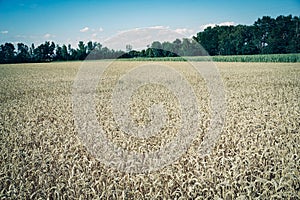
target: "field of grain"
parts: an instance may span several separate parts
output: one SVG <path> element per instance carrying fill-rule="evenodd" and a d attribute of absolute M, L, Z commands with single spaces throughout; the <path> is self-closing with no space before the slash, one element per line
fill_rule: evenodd
<path fill-rule="evenodd" d="M 0 65 L 0 199 L 156 199 L 300 199 L 300 139 L 300 63 L 216 63 L 223 81 L 226 98 L 226 116 L 224 126 L 219 138 L 210 154 L 203 156 L 199 155 L 196 150 L 205 135 L 211 116 L 208 90 L 202 77 L 183 62 L 162 62 L 179 71 L 193 87 L 197 98 L 196 102 L 201 113 L 195 138 L 188 149 L 180 158 L 158 170 L 145 173 L 128 173 L 118 170 L 99 161 L 82 142 L 75 125 L 72 97 L 72 87 L 81 62 L 63 62 L 59 63 L 23 64 Z M 104 128 L 107 138 L 117 145 L 129 151 L 146 152 L 156 150 L 172 140 L 176 135 L 181 122 L 178 101 L 171 92 L 158 85 L 144 85 L 132 96 L 131 113 L 134 122 L 144 124 L 152 120 L 147 108 L 151 103 L 162 101 L 167 111 L 168 126 L 161 129 L 159 133 L 147 139 L 129 136 L 116 127 L 110 100 L 114 87 L 122 75 L 127 73 L 134 65 L 146 62 L 124 61 L 117 61 L 104 72 L 97 89 L 96 107 L 97 119 Z M 100 66 L 106 61 L 97 61 L 96 64 Z"/>

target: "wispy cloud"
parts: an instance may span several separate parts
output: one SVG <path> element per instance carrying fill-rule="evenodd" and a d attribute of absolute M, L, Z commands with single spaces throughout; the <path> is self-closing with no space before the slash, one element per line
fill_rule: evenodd
<path fill-rule="evenodd" d="M 80 32 L 85 32 L 89 31 L 89 27 L 85 27 L 82 29 L 80 29 Z"/>
<path fill-rule="evenodd" d="M 44 38 L 48 39 L 53 38 L 56 36 L 48 33 L 44 35 Z"/>
<path fill-rule="evenodd" d="M 179 29 L 175 29 L 174 31 L 185 36 L 189 36 L 195 33 L 196 32 L 192 29 L 184 28 L 177 28 Z"/>
<path fill-rule="evenodd" d="M 218 25 L 220 26 L 233 26 L 237 24 L 234 22 L 223 22 Z"/>
<path fill-rule="evenodd" d="M 151 27 L 146 27 L 136 28 L 125 30 L 118 31 L 117 35 L 118 34 L 128 33 L 139 32 L 143 32 L 147 30 L 149 31 L 153 30 L 154 31 L 158 30 L 161 31 L 169 30 L 169 26 L 149 26 Z"/>
<path fill-rule="evenodd" d="M 229 26 L 233 25 L 233 26 L 237 24 L 235 22 L 231 22 L 229 21 L 227 22 L 223 22 L 216 24 L 218 23 L 211 23 L 200 26 L 200 30 L 202 31 L 209 27 L 214 27 L 218 25 L 219 26 Z"/>
<path fill-rule="evenodd" d="M 162 42 L 167 41 L 173 41 L 177 38 L 181 38 L 184 36 L 183 35 L 171 29 L 167 26 L 153 26 L 149 27 L 141 28 L 136 28 L 128 30 L 124 30 L 120 31 L 115 35 L 103 41 L 103 45 L 113 49 L 119 49 L 124 50 L 127 44 L 131 44 L 132 45 L 134 49 L 138 50 L 147 48 L 147 45 L 152 45 L 150 44 L 154 41 L 158 41 Z"/>
<path fill-rule="evenodd" d="M 152 26 L 147 28 L 152 29 L 159 29 L 157 30 L 162 29 L 169 29 L 169 26 Z"/>
<path fill-rule="evenodd" d="M 105 30 L 101 27 L 97 28 L 92 28 L 86 27 L 82 29 L 81 28 L 80 32 L 85 32 L 90 34 L 85 34 L 85 37 L 80 40 L 84 41 L 99 41 L 101 37 L 100 38 L 101 33 Z"/>
<path fill-rule="evenodd" d="M 2 31 L 1 30 L 1 34 L 7 34 L 9 32 L 6 30 Z"/>

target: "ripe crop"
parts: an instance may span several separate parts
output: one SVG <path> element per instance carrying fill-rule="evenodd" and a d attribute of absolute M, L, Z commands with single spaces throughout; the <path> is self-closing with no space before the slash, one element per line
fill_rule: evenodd
<path fill-rule="evenodd" d="M 205 156 L 198 155 L 196 150 L 206 133 L 211 115 L 208 94 L 204 79 L 183 62 L 164 62 L 179 71 L 194 88 L 200 113 L 199 128 L 196 137 L 185 154 L 171 164 L 153 172 L 138 174 L 124 173 L 104 164 L 91 155 L 78 136 L 76 129 L 72 107 L 72 87 L 81 62 L 0 65 L 0 197 L 12 199 L 58 199 L 188 199 L 206 199 L 210 198 L 235 199 L 299 199 L 300 181 L 299 135 L 300 129 L 300 63 L 217 63 L 226 93 L 226 102 L 227 108 L 225 124 L 220 137 L 211 153 Z M 105 72 L 98 85 L 96 99 L 96 111 L 98 120 L 104 128 L 107 138 L 117 145 L 129 151 L 146 152 L 155 150 L 171 141 L 176 135 L 181 122 L 178 101 L 173 93 L 162 86 L 153 84 L 141 86 L 131 98 L 130 112 L 133 122 L 139 124 L 146 124 L 152 119 L 148 109 L 152 102 L 161 102 L 167 112 L 168 126 L 161 129 L 159 133 L 147 139 L 136 138 L 122 132 L 118 127 L 113 116 L 110 98 L 116 83 L 122 84 L 120 77 L 128 72 L 137 61 L 115 61 Z M 100 65 L 104 61 L 94 61 Z M 139 61 L 140 65 L 147 61 Z"/>

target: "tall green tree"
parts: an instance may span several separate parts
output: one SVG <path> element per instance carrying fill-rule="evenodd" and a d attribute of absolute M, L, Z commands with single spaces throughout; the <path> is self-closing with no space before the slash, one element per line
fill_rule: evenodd
<path fill-rule="evenodd" d="M 78 47 L 77 54 L 79 60 L 84 60 L 86 58 L 87 54 L 87 48 L 84 43 L 83 41 L 79 41 Z"/>
<path fill-rule="evenodd" d="M 217 26 L 213 28 L 212 27 L 208 27 L 202 32 L 197 33 L 197 35 L 194 39 L 203 46 L 204 49 L 208 51 L 209 55 L 218 55 L 220 54 L 219 43 L 219 27 Z"/>
<path fill-rule="evenodd" d="M 18 49 L 17 54 L 15 60 L 16 58 L 16 62 L 21 63 L 28 62 L 30 59 L 30 54 L 28 46 L 22 43 L 18 43 L 17 46 Z"/>
<path fill-rule="evenodd" d="M 0 48 L 0 62 L 3 63 L 11 63 L 15 62 L 15 48 L 13 44 L 9 43 L 5 43 L 5 45 L 1 45 Z"/>
<path fill-rule="evenodd" d="M 55 60 L 61 60 L 59 61 L 64 60 L 62 54 L 62 47 L 60 47 L 57 43 L 55 55 Z"/>
<path fill-rule="evenodd" d="M 40 61 L 44 62 L 45 61 L 52 61 L 54 57 L 55 43 L 53 42 L 49 43 L 51 42 L 47 41 L 45 43 L 40 45 L 36 48 L 34 50 L 34 60 L 38 62 Z"/>
<path fill-rule="evenodd" d="M 62 55 L 62 59 L 65 60 L 69 60 L 69 53 L 66 45 L 62 45 L 61 53 Z"/>

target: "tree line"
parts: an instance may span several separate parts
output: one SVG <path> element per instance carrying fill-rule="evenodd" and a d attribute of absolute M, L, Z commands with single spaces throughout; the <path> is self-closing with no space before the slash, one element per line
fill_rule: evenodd
<path fill-rule="evenodd" d="M 200 32 L 193 38 L 203 46 L 207 50 L 210 55 L 242 55 L 265 54 L 275 54 L 296 53 L 300 53 L 300 21 L 298 16 L 291 17 L 293 15 L 285 16 L 280 15 L 275 19 L 268 16 L 265 16 L 255 21 L 253 25 L 248 26 L 244 25 L 230 26 L 223 26 L 209 27 L 202 32 Z"/>
<path fill-rule="evenodd" d="M 285 16 L 280 15 L 276 18 L 265 16 L 255 21 L 253 25 L 221 26 L 209 27 L 195 36 L 191 39 L 183 38 L 182 40 L 178 39 L 172 42 L 163 42 L 155 41 L 146 49 L 140 51 L 132 50 L 131 45 L 126 45 L 127 52 L 118 50 L 118 51 L 104 47 L 99 43 L 90 41 L 85 45 L 83 41 L 79 41 L 77 49 L 72 48 L 70 44 L 61 46 L 52 42 L 47 41 L 37 47 L 33 44 L 29 47 L 22 43 L 17 43 L 17 50 L 12 43 L 7 43 L 0 45 L 0 63 L 15 63 L 36 62 L 59 61 L 65 61 L 91 59 L 106 59 L 144 57 L 165 57 L 188 56 L 196 56 L 207 55 L 199 45 L 200 43 L 209 55 L 240 55 L 267 54 L 300 53 L 300 21 L 298 16 L 291 17 L 293 15 Z"/>
<path fill-rule="evenodd" d="M 37 62 L 62 61 L 83 60 L 90 54 L 89 59 L 106 59 L 115 58 L 121 56 L 126 52 L 121 51 L 117 51 L 111 50 L 106 47 L 102 47 L 101 43 L 89 41 L 86 45 L 83 41 L 79 41 L 77 49 L 72 48 L 70 44 L 68 46 L 64 45 L 61 46 L 52 42 L 47 41 L 37 47 L 33 44 L 29 47 L 22 43 L 17 43 L 17 49 L 15 49 L 14 45 L 10 43 L 6 43 L 0 46 L 0 63 L 14 63 Z"/>

